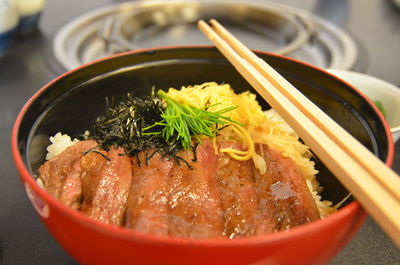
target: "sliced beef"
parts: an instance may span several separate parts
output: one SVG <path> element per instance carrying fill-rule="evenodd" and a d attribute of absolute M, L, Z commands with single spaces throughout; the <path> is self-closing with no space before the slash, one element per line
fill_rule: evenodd
<path fill-rule="evenodd" d="M 218 158 L 218 162 L 216 178 L 217 178 L 224 213 L 225 231 L 225 235 L 230 238 L 234 238 L 247 236 L 255 234 L 256 228 L 256 221 L 258 213 L 258 201 L 254 181 L 253 163 L 251 160 L 245 161 L 237 161 L 225 153 L 219 153 Z M 242 146 L 236 142 L 225 142 L 220 143 L 220 148 L 233 148 L 239 150 L 244 150 Z"/>
<path fill-rule="evenodd" d="M 185 151 L 177 152 L 182 159 L 171 171 L 169 184 L 169 235 L 175 237 L 206 238 L 221 237 L 224 231 L 223 212 L 217 182 L 215 177 L 217 166 L 217 157 L 213 150 L 211 142 L 207 140 L 197 146 L 197 162 L 192 161 L 195 157 L 193 152 Z M 183 160 L 189 163 L 192 168 L 187 167 Z"/>
<path fill-rule="evenodd" d="M 82 158 L 73 165 L 70 173 L 66 176 L 59 195 L 59 200 L 68 206 L 74 209 L 80 209 L 80 203 L 82 196 L 82 188 L 81 181 L 83 172 L 82 170 L 80 161 Z"/>
<path fill-rule="evenodd" d="M 262 234 L 289 229 L 295 226 L 307 223 L 320 218 L 318 210 L 314 200 L 306 185 L 303 177 L 296 164 L 290 158 L 284 157 L 277 151 L 265 145 L 257 147 L 257 152 L 263 156 L 266 162 L 267 169 L 266 173 L 262 175 L 255 169 L 255 183 L 259 200 L 260 222 L 257 228 L 257 233 Z"/>
<path fill-rule="evenodd" d="M 78 203 L 81 195 L 81 185 L 80 176 L 81 172 L 80 165 L 80 160 L 84 153 L 96 147 L 97 143 L 94 141 L 81 141 L 69 147 L 59 155 L 44 163 L 38 170 L 39 177 L 42 181 L 47 192 L 48 192 L 55 197 L 68 206 L 75 208 L 79 207 Z"/>
<path fill-rule="evenodd" d="M 254 166 L 253 161 L 238 161 L 223 153 L 215 154 L 210 140 L 205 140 L 196 147 L 196 153 L 189 151 L 179 151 L 176 158 L 164 158 L 158 153 L 151 150 L 139 153 L 137 157 L 129 158 L 121 148 L 106 151 L 97 149 L 96 141 L 82 141 L 68 148 L 61 154 L 48 161 L 39 168 L 39 176 L 48 192 L 65 204 L 80 211 L 97 220 L 108 224 L 121 225 L 141 232 L 185 238 L 208 238 L 223 237 L 236 238 L 285 230 L 320 218 L 316 204 L 297 165 L 289 158 L 284 157 L 277 151 L 265 145 L 256 145 L 256 151 L 266 160 L 266 172 L 262 175 Z M 241 144 L 231 141 L 219 141 L 219 148 L 231 148 L 243 150 Z"/>
<path fill-rule="evenodd" d="M 83 199 L 81 211 L 94 219 L 108 224 L 121 225 L 122 223 L 126 208 L 126 204 L 132 179 L 132 167 L 130 158 L 125 155 L 122 148 L 115 149 L 111 148 L 105 155 L 108 159 L 98 153 L 93 152 L 85 156 L 81 162 L 81 166 L 86 173 L 84 175 L 82 179 L 82 189 Z"/>
<path fill-rule="evenodd" d="M 160 154 L 153 151 L 139 153 L 138 157 L 132 157 L 133 172 L 132 183 L 128 200 L 126 216 L 126 226 L 137 231 L 150 233 L 160 235 L 168 235 L 168 182 L 170 173 L 174 163 L 173 158 L 162 158 Z"/>

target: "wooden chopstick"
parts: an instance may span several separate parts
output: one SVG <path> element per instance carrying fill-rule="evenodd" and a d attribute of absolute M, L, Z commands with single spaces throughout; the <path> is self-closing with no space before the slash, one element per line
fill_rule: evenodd
<path fill-rule="evenodd" d="M 382 162 L 362 144 L 356 140 L 340 126 L 335 122 L 300 92 L 269 65 L 265 61 L 258 57 L 232 35 L 219 23 L 215 20 L 210 21 L 213 28 L 226 42 L 230 44 L 233 48 L 240 56 L 249 61 L 256 61 L 259 63 L 253 65 L 264 77 L 276 87 L 292 102 L 300 109 L 333 139 L 343 148 L 349 152 L 362 164 L 368 169 L 370 173 L 375 175 L 380 182 L 400 200 L 400 178 Z M 379 174 L 382 170 L 387 170 L 385 177 Z M 363 157 L 360 156 L 360 150 L 362 150 Z M 392 186 L 397 182 L 398 186 Z M 353 145 L 348 145 L 351 141 Z"/>
<path fill-rule="evenodd" d="M 367 211 L 382 227 L 398 246 L 400 246 L 400 177 L 353 137 L 308 99 L 261 58 L 259 58 L 215 20 L 210 20 L 210 26 L 202 20 L 197 23 L 203 32 L 216 46 L 241 74 L 274 109 L 278 112 L 320 159 L 357 199 Z"/>

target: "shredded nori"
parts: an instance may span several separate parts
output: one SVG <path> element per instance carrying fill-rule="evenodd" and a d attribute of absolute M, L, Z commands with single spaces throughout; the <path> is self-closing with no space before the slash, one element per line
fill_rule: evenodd
<path fill-rule="evenodd" d="M 122 147 L 128 156 L 136 156 L 139 152 L 153 149 L 158 152 L 164 157 L 168 156 L 175 157 L 177 152 L 182 148 L 181 142 L 173 139 L 167 142 L 158 132 L 162 130 L 162 126 L 155 126 L 149 129 L 144 134 L 142 129 L 162 121 L 161 115 L 165 109 L 162 100 L 156 96 L 153 88 L 149 96 L 142 98 L 135 97 L 129 92 L 123 100 L 119 103 L 115 104 L 115 98 L 106 98 L 106 108 L 105 115 L 98 117 L 93 127 L 89 133 L 88 139 L 92 139 L 97 141 L 101 148 L 108 151 L 112 146 L 117 147 Z"/>
<path fill-rule="evenodd" d="M 100 148 L 107 151 L 112 147 L 123 147 L 125 154 L 121 154 L 137 158 L 139 166 L 142 164 L 137 155 L 144 150 L 146 156 L 144 164 L 148 165 L 150 159 L 156 152 L 160 153 L 163 158 L 174 158 L 179 165 L 182 162 L 191 168 L 190 164 L 182 158 L 177 155 L 178 151 L 182 149 L 194 152 L 192 162 L 196 162 L 197 158 L 196 150 L 198 145 L 201 141 L 200 136 L 216 137 L 220 131 L 231 123 L 241 124 L 222 114 L 237 108 L 234 106 L 222 109 L 216 112 L 208 112 L 209 104 L 203 109 L 198 109 L 175 101 L 167 95 L 164 91 L 160 90 L 156 94 L 153 88 L 149 96 L 142 98 L 136 97 L 129 93 L 124 97 L 120 103 L 116 104 L 114 98 L 106 98 L 106 107 L 105 114 L 97 118 L 95 124 L 89 132 L 86 139 L 96 140 Z"/>
<path fill-rule="evenodd" d="M 94 150 L 98 148 L 98 146 L 95 147 L 84 152 L 83 155 L 87 155 L 89 153 L 96 153 L 103 157 L 104 158 L 108 161 L 111 161 L 111 159 L 104 154 L 97 150 Z"/>

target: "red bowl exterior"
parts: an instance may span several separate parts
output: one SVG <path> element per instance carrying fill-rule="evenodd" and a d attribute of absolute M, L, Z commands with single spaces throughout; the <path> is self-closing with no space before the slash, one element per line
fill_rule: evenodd
<path fill-rule="evenodd" d="M 367 215 L 358 203 L 353 203 L 326 219 L 298 227 L 286 232 L 237 240 L 181 240 L 169 238 L 163 238 L 139 233 L 95 222 L 77 212 L 73 213 L 61 206 L 39 188 L 28 180 L 31 176 L 21 175 L 22 180 L 29 191 L 31 200 L 35 208 L 44 208 L 39 205 L 47 205 L 48 210 L 39 215 L 47 228 L 65 250 L 81 264 L 169 264 L 173 265 L 186 264 L 200 265 L 207 264 L 229 264 L 233 265 L 246 264 L 294 264 L 305 264 L 314 265 L 325 264 L 343 248 L 360 228 Z"/>
<path fill-rule="evenodd" d="M 214 239 L 195 240 L 158 237 L 100 223 L 93 220 L 82 214 L 63 205 L 38 186 L 33 177 L 27 169 L 18 148 L 18 131 L 25 112 L 38 95 L 59 79 L 56 79 L 44 87 L 28 101 L 20 113 L 15 123 L 12 134 L 12 152 L 21 180 L 25 187 L 30 201 L 46 227 L 66 251 L 80 264 L 189 264 L 228 264 L 233 265 L 238 264 L 307 264 L 312 265 L 325 264 L 333 257 L 349 242 L 365 221 L 367 215 L 358 202 L 353 202 L 327 218 L 294 228 L 288 231 L 236 240 Z M 393 157 L 393 143 L 387 123 L 383 120 L 389 139 L 388 158 L 386 162 L 390 167 Z"/>

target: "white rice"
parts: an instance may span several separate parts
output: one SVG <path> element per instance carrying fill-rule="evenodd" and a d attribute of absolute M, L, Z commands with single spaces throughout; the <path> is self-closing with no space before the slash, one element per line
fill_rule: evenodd
<path fill-rule="evenodd" d="M 51 143 L 47 148 L 46 160 L 49 160 L 54 157 L 60 154 L 67 148 L 71 146 L 80 140 L 75 139 L 73 141 L 70 136 L 66 134 L 61 134 L 63 133 L 59 132 L 55 135 L 49 138 L 51 142 Z"/>
<path fill-rule="evenodd" d="M 289 134 L 295 134 L 294 130 L 289 126 L 286 122 L 275 110 L 271 108 L 270 110 L 264 111 L 265 116 L 270 120 L 278 123 L 280 129 L 288 133 Z"/>

